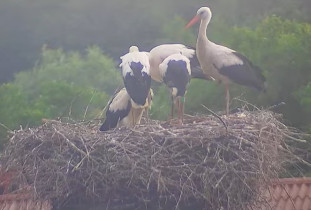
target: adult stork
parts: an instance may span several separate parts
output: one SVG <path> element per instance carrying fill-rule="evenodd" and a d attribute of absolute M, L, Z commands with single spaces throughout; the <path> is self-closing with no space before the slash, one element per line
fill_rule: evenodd
<path fill-rule="evenodd" d="M 164 82 L 170 90 L 172 102 L 171 114 L 171 118 L 173 118 L 174 113 L 174 109 L 175 103 L 177 107 L 178 119 L 179 123 L 182 124 L 183 120 L 184 108 L 185 96 L 187 88 L 191 78 L 191 74 L 190 61 L 187 57 L 179 53 L 177 53 L 169 56 L 159 65 L 159 69 L 160 75 Z"/>
<path fill-rule="evenodd" d="M 139 52 L 138 46 L 131 46 L 128 53 L 120 57 L 122 61 L 120 65 L 122 72 L 123 79 L 125 87 L 132 101 L 139 106 L 143 106 L 149 93 L 151 83 L 150 70 L 149 58 L 148 53 L 144 52 Z"/>
<path fill-rule="evenodd" d="M 138 106 L 131 98 L 126 89 L 127 88 L 123 88 L 116 93 L 108 103 L 107 108 L 106 114 L 106 118 L 104 122 L 100 128 L 100 131 L 106 131 L 114 128 L 120 126 L 132 127 L 140 123 L 142 116 L 144 111 L 151 107 L 152 101 L 153 93 L 152 89 L 149 90 L 147 98 L 145 98 L 145 102 L 142 106 Z"/>
<path fill-rule="evenodd" d="M 207 80 L 211 79 L 207 75 L 203 73 L 200 67 L 200 64 L 197 58 L 196 53 L 194 48 L 188 47 L 182 44 L 163 44 L 153 48 L 149 53 L 150 73 L 151 77 L 154 81 L 162 83 L 163 81 L 163 76 L 160 72 L 159 65 L 169 56 L 178 53 L 183 55 L 189 59 L 190 60 L 191 72 L 191 77 L 194 78 L 198 78 Z"/>
<path fill-rule="evenodd" d="M 260 69 L 252 64 L 246 57 L 239 53 L 235 51 L 224 46 L 219 45 L 214 43 L 207 38 L 206 31 L 208 25 L 211 19 L 212 15 L 210 8 L 206 7 L 201 7 L 197 12 L 196 16 L 185 26 L 188 28 L 200 20 L 201 20 L 196 46 L 197 52 L 196 50 L 197 56 L 203 71 L 208 75 L 224 84 L 226 92 L 226 113 L 229 114 L 229 103 L 230 99 L 229 90 L 229 84 L 233 82 L 237 83 L 241 85 L 252 87 L 258 90 L 264 90 L 265 88 L 264 83 L 265 79 L 262 74 Z"/>

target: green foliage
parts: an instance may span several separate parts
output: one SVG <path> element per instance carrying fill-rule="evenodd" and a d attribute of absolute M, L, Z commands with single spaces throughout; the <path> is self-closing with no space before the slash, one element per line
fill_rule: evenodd
<path fill-rule="evenodd" d="M 28 117 L 29 110 L 28 109 L 27 97 L 26 96 L 20 88 L 13 84 L 4 84 L 0 86 L 0 115 L 1 123 L 8 127 L 9 128 L 14 128 L 17 123 L 21 122 Z"/>
<path fill-rule="evenodd" d="M 186 102 L 185 109 L 186 113 L 192 114 L 203 113 L 209 113 L 204 107 L 204 106 L 216 111 L 221 111 L 225 109 L 224 103 L 225 99 L 224 94 L 225 92 L 223 86 L 212 81 L 207 81 L 196 79 L 192 79 L 189 86 L 186 97 Z"/>
<path fill-rule="evenodd" d="M 34 91 L 38 90 L 37 85 L 49 81 L 62 81 L 82 87 L 92 87 L 100 91 L 105 91 L 111 95 L 122 81 L 120 74 L 116 69 L 114 61 L 106 56 L 104 56 L 98 47 L 92 47 L 87 49 L 85 56 L 81 56 L 81 54 L 77 52 L 64 53 L 64 51 L 60 49 L 57 50 L 47 49 L 43 47 L 41 59 L 31 72 L 22 72 L 17 74 L 16 77 L 15 83 L 21 87 L 26 91 L 33 92 L 33 96 L 38 94 Z"/>
<path fill-rule="evenodd" d="M 302 104 L 306 111 L 311 113 L 311 82 L 309 83 L 304 87 L 298 91 L 297 95 L 300 100 L 301 105 Z"/>
<path fill-rule="evenodd" d="M 116 69 L 113 60 L 104 55 L 97 47 L 92 47 L 87 49 L 86 54 L 82 55 L 77 52 L 70 52 L 66 53 L 60 49 L 56 50 L 43 48 L 41 58 L 35 67 L 30 71 L 18 73 L 14 82 L 0 86 L 0 123 L 3 125 L 0 131 L 0 139 L 6 136 L 4 127 L 11 129 L 15 129 L 21 127 L 40 125 L 42 117 L 52 119 L 59 117 L 69 117 L 75 120 L 95 119 L 106 105 L 111 95 L 118 86 L 122 83 L 120 74 Z"/>
<path fill-rule="evenodd" d="M 309 116 L 308 120 L 305 126 L 307 127 L 309 133 L 311 133 L 311 82 L 308 83 L 308 84 L 297 91 L 295 95 L 299 101 L 302 106 L 303 109 L 306 115 Z"/>
<path fill-rule="evenodd" d="M 80 87 L 73 84 L 69 84 L 63 81 L 53 81 L 42 84 L 39 87 L 40 90 L 38 95 L 32 103 L 34 108 L 42 111 L 45 115 L 41 117 L 49 118 L 62 117 L 69 117 L 75 120 L 91 119 L 97 116 L 101 110 L 106 105 L 105 102 L 108 102 L 109 96 L 103 92 L 97 92 L 94 88 L 90 87 Z"/>
<path fill-rule="evenodd" d="M 163 120 L 167 120 L 169 117 L 171 109 L 171 101 L 170 94 L 167 87 L 165 85 L 161 85 L 160 87 L 153 88 L 154 92 L 154 96 L 152 105 L 150 113 L 150 115 L 152 119 Z"/>

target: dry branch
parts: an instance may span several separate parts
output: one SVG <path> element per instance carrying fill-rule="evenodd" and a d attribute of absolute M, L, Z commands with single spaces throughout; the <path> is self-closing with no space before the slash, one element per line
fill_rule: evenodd
<path fill-rule="evenodd" d="M 97 132 L 98 124 L 76 123 L 66 123 L 58 121 L 47 121 L 41 126 L 37 128 L 16 131 L 6 148 L 1 161 L 7 169 L 16 171 L 17 176 L 14 184 L 34 186 L 34 196 L 44 199 L 51 199 L 55 206 L 59 207 L 78 202 L 88 202 L 99 203 L 108 209 L 221 209 L 242 209 L 248 208 L 253 204 L 260 201 L 260 188 L 276 177 L 286 163 L 290 162 L 295 158 L 285 140 L 290 136 L 297 139 L 299 134 L 291 135 L 291 130 L 281 123 L 272 112 L 263 111 L 249 112 L 245 111 L 222 118 L 227 126 L 227 131 L 220 120 L 212 116 L 188 117 L 183 126 L 174 126 L 166 122 L 152 121 L 147 125 L 141 125 L 131 129 L 122 128 L 104 133 Z"/>

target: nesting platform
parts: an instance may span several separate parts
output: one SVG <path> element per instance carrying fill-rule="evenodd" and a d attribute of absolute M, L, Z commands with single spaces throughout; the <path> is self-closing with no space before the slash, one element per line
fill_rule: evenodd
<path fill-rule="evenodd" d="M 221 116 L 227 127 L 217 118 L 213 116 L 198 116 L 186 117 L 184 125 L 172 125 L 168 122 L 154 121 L 152 120 L 144 125 L 139 125 L 132 129 L 120 128 L 106 132 L 98 132 L 99 122 L 79 123 L 48 120 L 42 125 L 38 127 L 16 131 L 10 140 L 1 159 L 3 166 L 15 172 L 14 184 L 20 186 L 26 185 L 32 187 L 34 197 L 51 200 L 55 209 L 84 204 L 98 206 L 103 209 L 246 209 L 261 201 L 261 188 L 268 184 L 271 179 L 276 178 L 285 164 L 294 159 L 286 140 L 294 133 L 280 121 L 280 116 L 268 111 L 260 111 L 252 112 L 244 111 L 227 116 Z"/>

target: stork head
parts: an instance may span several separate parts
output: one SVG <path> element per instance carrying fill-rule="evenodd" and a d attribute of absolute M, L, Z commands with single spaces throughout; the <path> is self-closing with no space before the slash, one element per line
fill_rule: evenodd
<path fill-rule="evenodd" d="M 198 9 L 196 16 L 195 15 L 191 21 L 189 21 L 189 22 L 185 27 L 185 28 L 189 28 L 190 27 L 200 20 L 207 20 L 208 23 L 211 19 L 212 15 L 212 13 L 209 7 L 200 7 L 202 8 Z"/>
<path fill-rule="evenodd" d="M 202 8 L 198 9 L 197 14 L 201 19 L 211 19 L 212 15 L 211 11 L 209 7 L 200 7 Z"/>
<path fill-rule="evenodd" d="M 136 46 L 131 46 L 129 49 L 129 53 L 135 52 L 139 52 L 139 48 Z"/>

